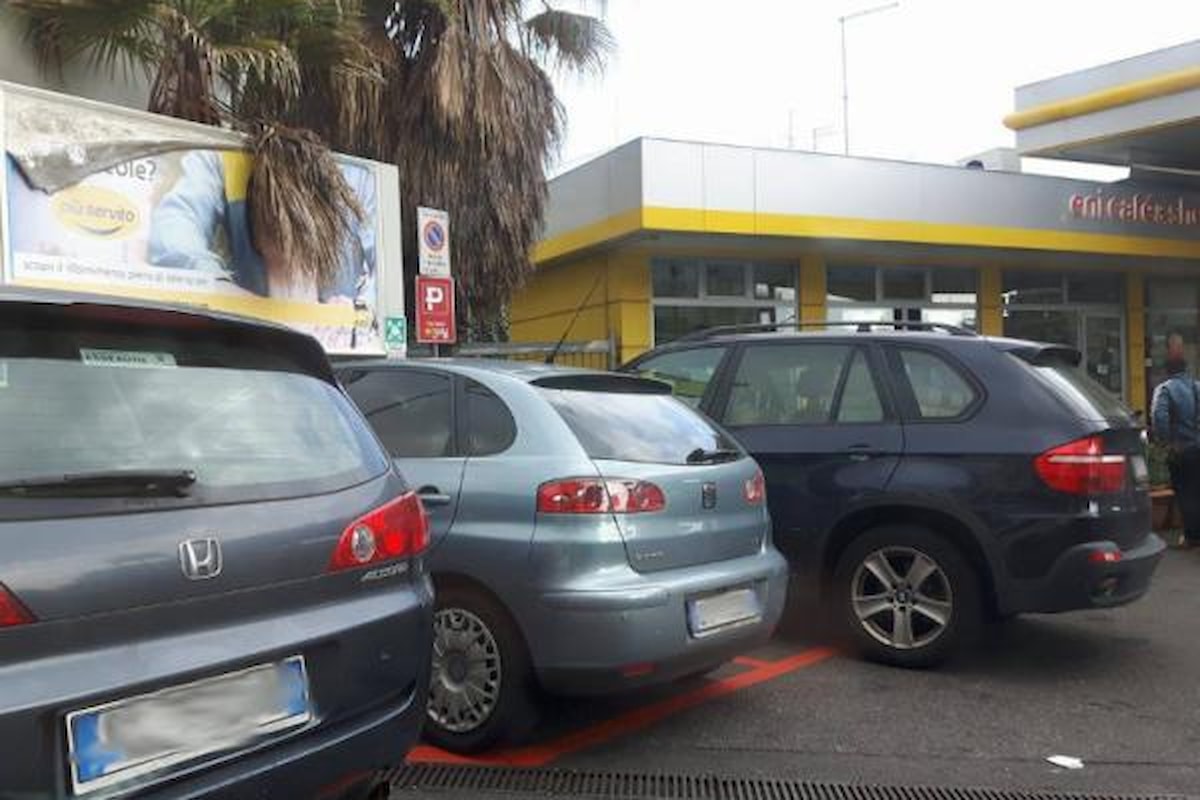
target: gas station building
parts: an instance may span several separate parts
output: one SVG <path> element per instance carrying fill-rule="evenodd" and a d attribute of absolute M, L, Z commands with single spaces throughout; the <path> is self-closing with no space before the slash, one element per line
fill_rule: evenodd
<path fill-rule="evenodd" d="M 514 342 L 609 340 L 617 363 L 697 328 L 736 323 L 837 320 L 944 322 L 971 327 L 985 334 L 1065 342 L 1081 350 L 1089 374 L 1143 410 L 1151 387 L 1161 378 L 1167 334 L 1182 332 L 1194 364 L 1200 326 L 1200 42 L 1194 42 L 1021 87 L 1005 124 L 1015 131 L 1018 154 L 1130 167 L 1129 179 L 1105 184 L 1007 171 L 646 138 L 631 141 L 553 179 L 534 278 L 511 300 L 510 323 Z"/>

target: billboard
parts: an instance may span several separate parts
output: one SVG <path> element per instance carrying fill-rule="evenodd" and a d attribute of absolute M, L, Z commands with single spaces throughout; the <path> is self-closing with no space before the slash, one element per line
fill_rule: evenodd
<path fill-rule="evenodd" d="M 253 160 L 228 134 L 207 138 L 190 124 L 166 120 L 143 123 L 114 108 L 111 120 L 95 119 L 96 111 L 81 113 L 72 100 L 26 97 L 10 91 L 5 98 L 4 281 L 14 285 L 72 290 L 202 306 L 287 324 L 315 336 L 328 351 L 338 353 L 380 353 L 384 351 L 378 236 L 380 225 L 378 164 L 338 156 L 341 169 L 365 213 L 352 236 L 343 244 L 341 269 L 323 286 L 279 257 L 277 247 L 253 230 L 247 203 Z"/>

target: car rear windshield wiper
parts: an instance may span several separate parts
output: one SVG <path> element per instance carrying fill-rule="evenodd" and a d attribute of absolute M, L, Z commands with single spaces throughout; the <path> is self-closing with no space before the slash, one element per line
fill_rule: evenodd
<path fill-rule="evenodd" d="M 703 448 L 696 448 L 687 455 L 686 460 L 686 464 L 703 464 L 718 463 L 736 460 L 742 456 L 740 452 L 733 449 L 719 448 L 711 450 L 706 450 Z"/>
<path fill-rule="evenodd" d="M 186 469 L 172 470 L 116 470 L 83 472 L 0 481 L 0 494 L 20 497 L 89 496 L 185 496 L 190 486 L 196 482 L 196 472 Z"/>

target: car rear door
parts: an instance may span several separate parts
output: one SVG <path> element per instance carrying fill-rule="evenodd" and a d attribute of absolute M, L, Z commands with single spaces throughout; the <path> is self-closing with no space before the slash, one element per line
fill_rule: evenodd
<path fill-rule="evenodd" d="M 463 453 L 456 416 L 459 401 L 454 376 L 442 370 L 424 367 L 381 366 L 376 368 L 352 368 L 342 374 L 343 385 L 373 428 L 402 474 L 416 489 L 428 513 L 432 548 L 436 547 L 449 531 L 457 513 L 466 459 Z"/>
<path fill-rule="evenodd" d="M 764 470 L 776 544 L 796 566 L 806 563 L 821 536 L 854 506 L 864 504 L 887 487 L 903 449 L 903 434 L 880 376 L 878 353 L 871 346 L 843 340 L 793 340 L 757 341 L 741 345 L 717 393 L 711 412 L 755 458 Z"/>

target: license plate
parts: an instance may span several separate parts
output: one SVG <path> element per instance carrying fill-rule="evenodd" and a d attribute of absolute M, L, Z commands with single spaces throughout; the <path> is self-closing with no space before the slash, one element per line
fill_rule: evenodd
<path fill-rule="evenodd" d="M 255 666 L 244 670 L 70 713 L 66 719 L 71 774 L 75 794 L 82 794 L 139 778 L 164 778 L 172 767 L 217 752 L 239 749 L 269 736 L 306 724 L 312 717 L 304 658 L 296 656 L 280 662 Z"/>
<path fill-rule="evenodd" d="M 1135 485 L 1140 486 L 1148 485 L 1149 481 L 1149 474 L 1146 459 L 1140 455 L 1134 455 L 1131 460 L 1132 469 Z"/>
<path fill-rule="evenodd" d="M 692 634 L 698 636 L 714 632 L 723 628 L 761 618 L 761 608 L 757 593 L 751 588 L 741 588 L 687 601 L 689 626 Z"/>

